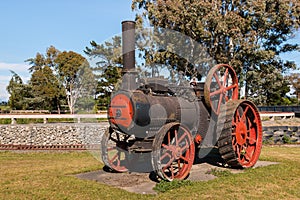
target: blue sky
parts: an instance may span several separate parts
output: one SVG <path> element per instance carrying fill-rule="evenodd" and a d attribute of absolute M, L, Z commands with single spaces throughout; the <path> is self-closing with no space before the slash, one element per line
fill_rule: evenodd
<path fill-rule="evenodd" d="M 24 61 L 29 58 L 35 57 L 37 52 L 44 53 L 51 44 L 61 51 L 70 50 L 83 54 L 83 50 L 88 46 L 90 41 L 94 40 L 98 42 L 102 42 L 116 34 L 119 34 L 121 30 L 121 21 L 126 20 L 134 19 L 135 15 L 131 10 L 131 0 L 53 0 L 49 1 L 35 0 L 9 0 L 7 1 L 0 1 L 0 100 L 8 100 L 8 95 L 5 89 L 11 77 L 10 69 L 17 72 L 25 81 L 29 79 L 28 66 Z"/>
<path fill-rule="evenodd" d="M 131 0 L 53 0 L 49 1 L 37 0 L 4 0 L 0 2 L 0 101 L 9 99 L 6 88 L 11 77 L 11 74 L 9 70 L 13 70 L 21 76 L 25 82 L 29 79 L 28 66 L 24 61 L 29 58 L 34 58 L 37 52 L 44 53 L 51 44 L 61 51 L 70 50 L 83 54 L 83 50 L 88 46 L 90 41 L 94 40 L 99 43 L 104 41 L 121 32 L 121 21 L 126 20 L 133 20 L 136 14 L 131 11 Z M 288 53 L 283 56 L 287 59 L 294 60 L 300 67 L 300 53 Z M 300 32 L 293 41 L 300 43 Z"/>

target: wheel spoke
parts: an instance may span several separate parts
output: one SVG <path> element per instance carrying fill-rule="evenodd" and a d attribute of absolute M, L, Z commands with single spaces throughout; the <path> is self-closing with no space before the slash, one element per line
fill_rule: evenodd
<path fill-rule="evenodd" d="M 189 147 L 189 143 L 188 145 L 187 141 L 185 146 L 181 148 L 181 152 L 183 152 L 184 153 L 186 149 L 190 148 Z"/>
<path fill-rule="evenodd" d="M 235 137 L 232 137 L 232 142 L 234 148 L 237 144 L 237 141 Z"/>
<path fill-rule="evenodd" d="M 184 132 L 182 136 L 178 139 L 178 144 L 177 145 L 187 136 L 187 132 Z"/>
<path fill-rule="evenodd" d="M 173 165 L 170 166 L 171 178 L 174 179 L 174 170 Z"/>
<path fill-rule="evenodd" d="M 172 151 L 172 149 L 169 145 L 163 144 L 162 143 L 162 147 L 170 151 Z"/>
<path fill-rule="evenodd" d="M 178 170 L 180 170 L 181 169 L 180 162 L 181 164 L 180 159 L 177 160 Z"/>
<path fill-rule="evenodd" d="M 223 98 L 223 94 L 221 92 L 220 96 L 217 108 L 217 112 L 215 113 L 219 114 L 220 112 L 221 103 Z"/>
<path fill-rule="evenodd" d="M 114 154 L 116 155 L 112 157 L 114 158 L 109 159 L 109 160 L 112 164 L 114 160 L 115 161 L 117 157 L 118 159 L 118 154 Z"/>
<path fill-rule="evenodd" d="M 184 161 L 189 162 L 189 159 L 181 155 L 180 158 L 181 159 Z"/>
<path fill-rule="evenodd" d="M 246 138 L 249 140 L 249 144 L 252 145 L 256 143 L 258 141 L 256 139 L 249 137 Z"/>
<path fill-rule="evenodd" d="M 224 75 L 223 86 L 226 87 L 227 78 L 228 74 L 228 68 L 226 68 Z"/>
<path fill-rule="evenodd" d="M 248 111 L 249 107 L 248 105 L 245 109 L 241 118 L 243 121 L 247 121 L 244 119 L 246 118 L 246 114 Z"/>
<path fill-rule="evenodd" d="M 167 151 L 166 154 L 165 152 L 163 156 L 161 156 L 160 161 L 161 161 L 167 157 L 169 157 L 171 162 L 172 158 L 172 157 Z"/>
<path fill-rule="evenodd" d="M 251 160 L 252 156 L 252 153 L 254 152 L 249 153 L 246 149 L 246 152 L 244 156 L 247 161 L 249 162 Z"/>
<path fill-rule="evenodd" d="M 218 83 L 220 89 L 222 86 L 222 85 L 217 74 L 216 75 L 216 71 L 213 75 L 215 78 L 217 83 Z"/>
<path fill-rule="evenodd" d="M 235 117 L 236 122 L 240 122 L 241 120 L 240 114 L 239 113 L 237 109 L 235 116 L 236 118 Z"/>
<path fill-rule="evenodd" d="M 179 143 L 178 140 L 178 131 L 177 130 L 173 130 L 175 131 L 175 144 L 177 147 Z"/>
<path fill-rule="evenodd" d="M 225 96 L 225 102 L 229 101 L 229 97 L 227 96 Z"/>
<path fill-rule="evenodd" d="M 225 90 L 228 91 L 237 87 L 237 85 L 235 84 L 233 85 L 232 85 L 225 87 Z"/>
<path fill-rule="evenodd" d="M 168 131 L 167 133 L 168 141 L 169 146 L 171 142 L 171 140 L 170 131 Z"/>
<path fill-rule="evenodd" d="M 221 94 L 222 93 L 222 89 L 223 88 L 219 89 L 211 93 L 210 92 L 210 97 L 214 96 L 218 94 Z"/>
<path fill-rule="evenodd" d="M 170 165 L 171 167 L 173 160 L 174 162 L 174 158 L 169 154 L 164 157 L 168 156 L 170 158 L 168 162 L 164 164 L 165 163 L 161 163 L 165 165 L 163 169 L 164 170 L 166 170 Z M 162 159 L 159 160 L 162 161 Z"/>
<path fill-rule="evenodd" d="M 252 123 L 249 117 L 247 119 L 249 129 L 249 131 L 251 127 L 253 127 Z"/>
<path fill-rule="evenodd" d="M 237 157 L 240 159 L 241 157 L 241 149 L 239 145 L 237 143 L 236 148 Z"/>

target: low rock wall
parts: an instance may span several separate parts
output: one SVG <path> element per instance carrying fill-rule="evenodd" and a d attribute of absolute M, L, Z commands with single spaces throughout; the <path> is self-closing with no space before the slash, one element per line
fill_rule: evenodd
<path fill-rule="evenodd" d="M 105 130 L 108 126 L 108 123 L 90 124 L 83 123 L 81 124 L 43 124 L 21 125 L 0 125 L 0 144 L 19 145 L 57 145 L 90 144 L 99 144 L 102 135 Z"/>
<path fill-rule="evenodd" d="M 80 124 L 43 124 L 21 125 L 0 125 L 0 144 L 17 145 L 66 145 L 81 144 L 85 145 L 92 144 L 100 144 L 100 140 L 102 135 L 107 127 L 108 127 L 108 123 L 97 123 L 89 124 L 84 123 Z M 265 143 L 273 144 L 296 143 L 300 143 L 300 126 L 272 126 L 268 127 L 263 127 L 263 137 Z"/>
<path fill-rule="evenodd" d="M 263 134 L 264 142 L 268 144 L 281 144 L 296 143 L 300 143 L 300 126 L 270 126 L 268 127 L 263 127 Z"/>

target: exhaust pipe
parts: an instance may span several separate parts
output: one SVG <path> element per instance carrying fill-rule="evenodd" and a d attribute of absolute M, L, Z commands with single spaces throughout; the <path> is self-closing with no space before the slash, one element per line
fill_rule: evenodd
<path fill-rule="evenodd" d="M 123 63 L 122 76 L 123 74 L 122 83 L 122 89 L 127 90 L 133 90 L 137 88 L 136 78 L 135 63 L 135 22 L 133 21 L 123 21 L 122 24 L 122 45 Z"/>
<path fill-rule="evenodd" d="M 135 22 L 133 21 L 123 21 L 122 24 L 122 42 L 123 62 L 123 73 L 125 73 L 130 72 L 135 70 Z"/>

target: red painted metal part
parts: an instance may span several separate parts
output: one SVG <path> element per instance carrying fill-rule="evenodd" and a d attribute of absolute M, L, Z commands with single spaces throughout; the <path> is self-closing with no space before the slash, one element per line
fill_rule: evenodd
<path fill-rule="evenodd" d="M 115 124 L 121 125 L 125 127 L 129 127 L 131 125 L 133 116 L 133 108 L 132 103 L 129 97 L 124 94 L 118 94 L 112 98 L 108 111 L 109 117 L 112 123 Z"/>
<path fill-rule="evenodd" d="M 119 172 L 127 172 L 128 170 L 125 163 L 126 162 L 128 150 L 127 149 L 128 145 L 126 141 L 130 137 L 127 135 L 122 135 L 116 132 L 109 128 L 104 134 L 102 138 L 101 144 L 102 150 L 102 159 L 105 165 L 107 166 L 114 171 Z"/>
<path fill-rule="evenodd" d="M 171 181 L 177 179 L 182 180 L 186 178 L 190 172 L 194 160 L 195 154 L 195 147 L 194 142 L 192 136 L 188 130 L 184 127 L 177 123 L 170 123 L 161 129 L 159 133 L 154 140 L 154 154 L 152 162 L 157 173 L 161 178 Z"/>
<path fill-rule="evenodd" d="M 238 81 L 237 76 L 233 68 L 230 66 L 226 64 L 221 64 L 214 66 L 209 72 L 206 79 L 204 90 L 204 96 L 206 104 L 210 107 L 215 114 L 219 115 L 220 113 L 220 109 L 222 104 L 224 104 L 230 100 L 237 100 L 238 98 Z"/>
<path fill-rule="evenodd" d="M 202 140 L 202 138 L 200 134 L 196 134 L 195 139 L 194 137 L 194 141 L 196 144 L 200 144 Z"/>
<path fill-rule="evenodd" d="M 237 157 L 238 161 L 242 167 L 248 168 L 253 166 L 257 161 L 259 157 L 262 144 L 262 129 L 260 117 L 258 112 L 256 108 L 250 102 L 244 101 L 239 106 L 234 113 L 234 117 L 232 121 L 232 145 Z"/>

